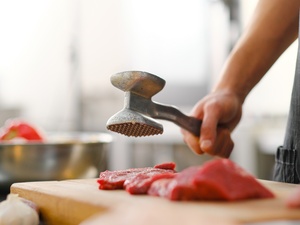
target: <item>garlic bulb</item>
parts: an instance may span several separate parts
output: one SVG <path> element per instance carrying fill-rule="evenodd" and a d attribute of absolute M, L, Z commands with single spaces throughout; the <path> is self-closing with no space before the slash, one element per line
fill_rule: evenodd
<path fill-rule="evenodd" d="M 22 200 L 23 199 L 17 196 L 19 195 L 13 194 L 9 194 L 6 200 L 2 201 L 0 204 L 0 225 L 38 225 L 39 223 L 39 216 L 36 210 L 31 207 Z"/>

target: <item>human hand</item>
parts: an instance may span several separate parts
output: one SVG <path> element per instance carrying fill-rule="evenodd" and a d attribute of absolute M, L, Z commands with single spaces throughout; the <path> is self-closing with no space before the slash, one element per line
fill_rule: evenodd
<path fill-rule="evenodd" d="M 229 157 L 233 148 L 234 144 L 231 138 L 231 132 L 236 126 L 240 120 L 242 112 L 242 103 L 236 95 L 227 91 L 217 91 L 208 95 L 198 102 L 193 109 L 190 115 L 203 121 L 200 130 L 200 137 L 197 137 L 187 131 L 182 129 L 183 138 L 186 143 L 195 153 L 200 154 L 206 153 L 212 155 L 224 157 Z"/>

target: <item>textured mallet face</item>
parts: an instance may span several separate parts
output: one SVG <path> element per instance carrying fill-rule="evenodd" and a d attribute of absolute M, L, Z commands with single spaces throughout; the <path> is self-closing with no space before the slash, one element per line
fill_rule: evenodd
<path fill-rule="evenodd" d="M 111 131 L 115 132 L 128 136 L 140 137 L 145 136 L 149 136 L 161 134 L 163 133 L 163 130 L 156 127 L 145 124 L 140 123 L 136 122 L 127 122 L 129 123 L 124 123 L 109 125 L 108 124 L 107 129 L 111 130 Z"/>

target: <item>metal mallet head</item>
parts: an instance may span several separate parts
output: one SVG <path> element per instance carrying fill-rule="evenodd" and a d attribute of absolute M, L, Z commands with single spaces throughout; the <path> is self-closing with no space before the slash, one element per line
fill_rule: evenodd
<path fill-rule="evenodd" d="M 109 130 L 128 136 L 132 136 L 136 137 L 163 134 L 163 126 L 152 118 L 168 120 L 188 130 L 199 137 L 201 121 L 194 118 L 186 116 L 173 106 L 164 105 L 153 102 L 151 98 L 160 91 L 162 90 L 165 84 L 165 80 L 155 75 L 146 72 L 138 71 L 126 71 L 111 76 L 111 84 L 125 92 L 124 108 L 119 112 L 114 115 L 108 120 L 106 125 Z"/>
<path fill-rule="evenodd" d="M 132 136 L 136 137 L 147 136 L 162 134 L 163 132 L 163 126 L 159 123 L 154 120 L 139 113 L 125 108 L 110 118 L 107 123 L 107 129 L 127 136 Z"/>
<path fill-rule="evenodd" d="M 148 136 L 155 135 L 163 133 L 163 126 L 159 123 L 152 119 L 140 113 L 136 110 L 132 110 L 130 107 L 133 102 L 129 102 L 126 97 L 130 94 L 126 94 L 125 99 L 125 105 L 123 109 L 119 112 L 112 116 L 107 122 L 107 129 L 119 133 L 129 136 L 139 137 L 142 136 Z M 116 75 L 111 76 L 111 83 L 116 87 L 123 91 L 141 96 L 146 99 L 151 101 L 151 97 L 157 93 L 162 90 L 166 81 L 152 74 L 146 72 L 138 71 L 128 71 L 115 74 Z M 144 102 L 143 98 L 140 103 Z M 139 105 L 139 102 L 134 103 Z"/>

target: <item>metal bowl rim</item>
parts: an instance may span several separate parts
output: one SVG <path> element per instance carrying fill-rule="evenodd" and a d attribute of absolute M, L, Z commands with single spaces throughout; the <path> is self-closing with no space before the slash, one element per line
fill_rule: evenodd
<path fill-rule="evenodd" d="M 11 141 L 4 142 L 0 142 L 0 149 L 1 147 L 16 146 L 28 146 L 26 147 L 35 146 L 64 146 L 79 145 L 83 144 L 86 145 L 101 144 L 105 144 L 110 143 L 113 141 L 112 135 L 108 134 L 109 133 L 93 132 L 50 132 L 46 135 L 49 135 L 49 140 L 46 140 L 42 142 L 38 141 L 22 142 L 9 142 Z M 68 137 L 64 140 L 52 140 L 50 139 L 56 137 L 54 136 L 61 137 L 59 136 L 64 137 L 62 136 Z M 87 137 L 90 136 L 94 137 L 94 138 L 90 140 L 86 138 L 87 139 L 81 139 L 77 137 Z"/>

